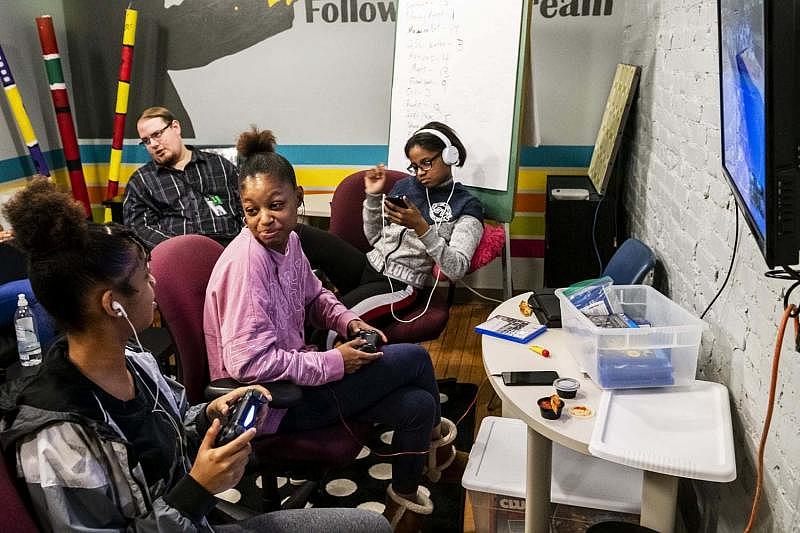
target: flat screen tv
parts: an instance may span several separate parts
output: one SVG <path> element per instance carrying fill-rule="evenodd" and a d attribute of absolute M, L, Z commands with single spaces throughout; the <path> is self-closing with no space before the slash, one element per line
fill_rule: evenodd
<path fill-rule="evenodd" d="M 800 114 L 800 0 L 718 0 L 722 159 L 724 172 L 747 222 L 769 267 L 798 264 L 800 258 Z"/>

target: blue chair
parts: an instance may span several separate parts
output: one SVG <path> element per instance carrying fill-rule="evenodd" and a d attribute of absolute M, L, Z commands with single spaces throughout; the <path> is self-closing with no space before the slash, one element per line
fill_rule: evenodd
<path fill-rule="evenodd" d="M 629 238 L 621 245 L 610 259 L 603 272 L 603 276 L 610 276 L 616 285 L 629 285 L 640 284 L 651 270 L 655 267 L 656 259 L 655 254 L 647 245 L 635 238 Z"/>

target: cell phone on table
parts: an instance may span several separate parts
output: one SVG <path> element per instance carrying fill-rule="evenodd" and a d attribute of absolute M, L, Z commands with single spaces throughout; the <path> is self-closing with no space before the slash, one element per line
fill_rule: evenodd
<path fill-rule="evenodd" d="M 502 377 L 504 385 L 509 386 L 534 385 L 540 386 L 543 385 L 552 385 L 555 380 L 559 378 L 557 371 L 513 371 L 511 372 L 502 372 Z"/>
<path fill-rule="evenodd" d="M 405 209 L 409 207 L 403 196 L 391 195 L 386 195 L 385 200 L 399 207 Z"/>

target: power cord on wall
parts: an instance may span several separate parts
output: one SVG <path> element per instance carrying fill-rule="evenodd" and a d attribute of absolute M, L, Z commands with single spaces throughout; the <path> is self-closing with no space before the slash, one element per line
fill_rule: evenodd
<path fill-rule="evenodd" d="M 700 316 L 701 321 L 704 318 L 723 291 L 727 284 L 732 273 L 738 247 L 739 235 L 739 226 L 738 205 L 734 204 L 735 230 L 734 245 L 729 266 L 728 271 L 722 285 L 706 308 Z"/>
<path fill-rule="evenodd" d="M 780 326 L 779 326 L 773 358 L 770 382 L 767 411 L 758 447 L 756 468 L 757 472 L 756 486 L 750 515 L 744 532 L 749 533 L 755 524 L 758 513 L 758 509 L 762 493 L 764 453 L 774 407 L 780 356 L 785 332 L 789 319 L 793 319 L 795 335 L 795 349 L 800 353 L 800 309 L 793 304 L 789 304 L 790 295 L 800 284 L 800 272 L 796 271 L 787 265 L 782 265 L 781 269 L 768 271 L 764 274 L 769 278 L 794 281 L 784 295 L 784 309 Z"/>
<path fill-rule="evenodd" d="M 769 391 L 767 411 L 759 443 L 757 458 L 757 474 L 756 487 L 748 522 L 744 530 L 745 533 L 750 533 L 756 521 L 760 499 L 762 494 L 763 472 L 764 453 L 773 412 L 777 381 L 780 357 L 786 327 L 790 318 L 794 318 L 794 326 L 796 339 L 800 334 L 800 324 L 798 320 L 798 308 L 792 304 L 787 306 L 784 310 L 780 326 L 779 326 L 773 358 Z M 797 286 L 796 282 L 793 287 Z"/>
<path fill-rule="evenodd" d="M 794 282 L 786 292 L 783 300 L 784 308 L 788 307 L 790 295 L 800 284 L 800 273 L 785 264 L 781 269 L 768 271 L 764 276 L 774 279 L 789 280 Z"/>

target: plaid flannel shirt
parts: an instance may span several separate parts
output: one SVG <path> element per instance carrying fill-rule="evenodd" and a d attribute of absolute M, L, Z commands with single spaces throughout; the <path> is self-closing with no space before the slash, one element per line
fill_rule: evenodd
<path fill-rule="evenodd" d="M 238 191 L 238 174 L 233 164 L 219 155 L 187 147 L 193 154 L 183 171 L 157 165 L 152 161 L 136 170 L 127 185 L 123 202 L 123 220 L 151 248 L 170 237 L 185 234 L 202 234 L 226 244 L 241 231 L 243 214 Z M 225 209 L 225 215 L 214 214 L 210 204 L 218 203 L 215 207 Z"/>

